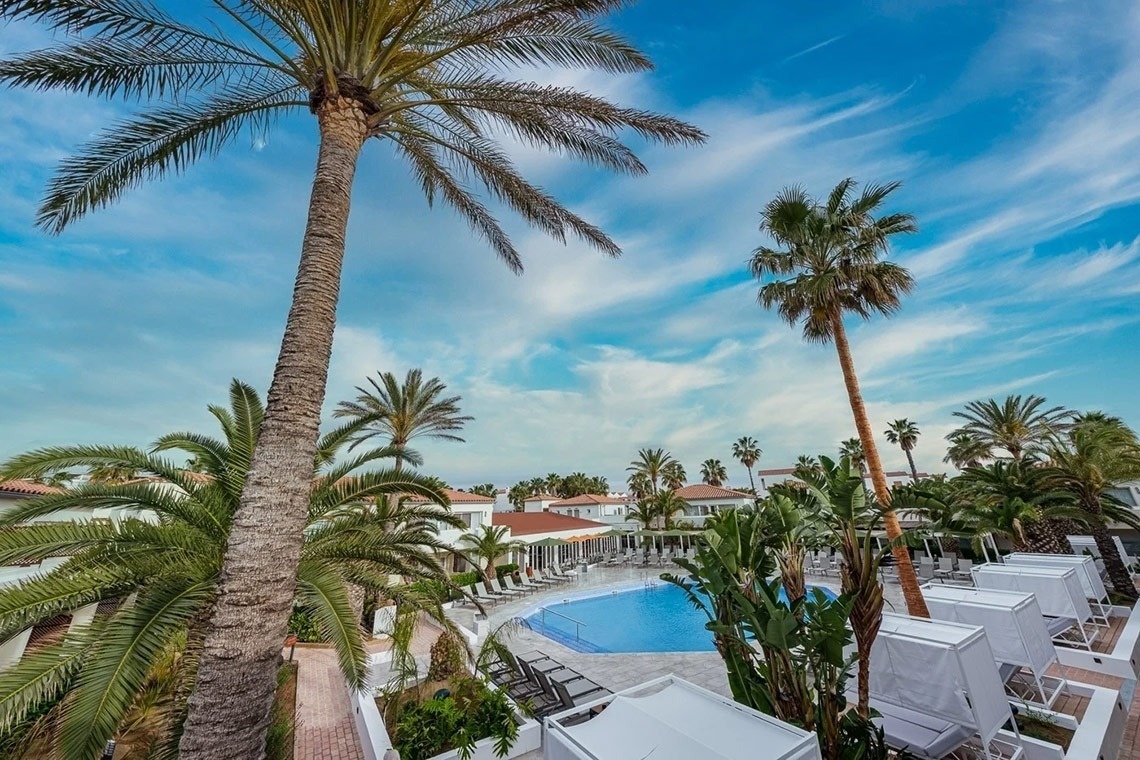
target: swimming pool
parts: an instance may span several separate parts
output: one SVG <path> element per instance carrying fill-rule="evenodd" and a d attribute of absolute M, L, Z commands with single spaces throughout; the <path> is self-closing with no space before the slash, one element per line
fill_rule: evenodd
<path fill-rule="evenodd" d="M 534 630 L 576 651 L 598 653 L 653 652 L 694 652 L 715 651 L 712 634 L 704 628 L 708 620 L 704 613 L 694 608 L 680 588 L 664 582 L 657 582 L 650 585 L 619 589 L 565 602 L 548 601 L 525 617 L 528 625 Z M 835 595 L 826 588 L 820 588 L 830 597 Z"/>

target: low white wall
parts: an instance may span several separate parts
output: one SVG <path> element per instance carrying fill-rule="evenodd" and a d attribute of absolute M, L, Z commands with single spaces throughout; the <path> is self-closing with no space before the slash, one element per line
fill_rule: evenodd
<path fill-rule="evenodd" d="M 1074 717 L 1066 714 L 1029 707 L 1035 714 L 1053 719 L 1058 725 L 1075 730 L 1068 750 L 1064 751 L 1057 745 L 1022 735 L 1022 745 L 1025 749 L 1026 760 L 1117 760 L 1125 731 L 1128 709 L 1117 690 L 1070 681 L 1068 685 L 1068 693 L 1090 699 L 1084 715 L 1078 724 Z M 1012 732 L 1000 731 L 1001 736 L 1008 741 L 1015 741 Z M 1027 709 L 1022 705 L 1015 705 L 1022 710 Z"/>
<path fill-rule="evenodd" d="M 1140 671 L 1140 605 L 1136 608 L 1118 607 L 1111 608 L 1111 617 L 1128 617 L 1123 629 L 1111 653 L 1107 654 L 1065 647 L 1057 647 L 1058 658 L 1061 664 L 1114 676 L 1125 680 L 1126 684 L 1121 689 L 1122 695 L 1129 703 L 1135 690 L 1135 682 Z"/>

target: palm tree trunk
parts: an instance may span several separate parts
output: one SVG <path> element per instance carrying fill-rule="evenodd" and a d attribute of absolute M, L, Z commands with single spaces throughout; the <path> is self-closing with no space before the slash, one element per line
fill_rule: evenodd
<path fill-rule="evenodd" d="M 751 469 L 751 465 L 748 465 L 747 467 L 750 480 L 750 484 L 752 489 L 753 496 L 757 495 L 756 494 L 755 483 L 754 484 L 753 474 Z"/>
<path fill-rule="evenodd" d="M 320 149 L 293 300 L 267 401 L 265 417 L 228 542 L 216 604 L 211 620 L 180 746 L 180 760 L 258 760 L 264 757 L 264 747 L 276 682 L 276 670 L 294 598 L 296 576 L 308 508 L 314 456 L 332 346 L 351 192 L 356 165 L 368 129 L 364 114 L 357 103 L 334 96 L 319 108 Z"/>
<path fill-rule="evenodd" d="M 1024 529 L 1025 542 L 1030 552 L 1048 554 L 1071 554 L 1071 550 L 1063 533 L 1059 533 L 1059 529 L 1054 520 L 1045 519 L 1026 525 Z"/>
<path fill-rule="evenodd" d="M 911 449 L 903 449 L 908 461 L 912 476 L 912 481 L 916 483 L 919 479 L 919 477 Z"/>
<path fill-rule="evenodd" d="M 832 317 L 833 335 L 845 384 L 857 429 L 877 499 L 884 508 L 884 526 L 887 536 L 892 542 L 892 553 L 895 559 L 900 584 L 909 615 L 919 617 L 930 617 L 920 590 L 918 582 L 907 547 L 898 542 L 903 534 L 895 513 L 890 507 L 890 493 L 859 386 L 850 349 L 841 316 L 835 313 Z"/>
<path fill-rule="evenodd" d="M 1123 561 L 1110 534 L 1102 521 L 1090 521 L 1089 529 L 1096 542 L 1097 548 L 1105 565 L 1105 569 L 1116 593 L 1128 600 L 1136 601 L 1138 597 L 1137 591 L 1128 568 L 1124 565 Z"/>

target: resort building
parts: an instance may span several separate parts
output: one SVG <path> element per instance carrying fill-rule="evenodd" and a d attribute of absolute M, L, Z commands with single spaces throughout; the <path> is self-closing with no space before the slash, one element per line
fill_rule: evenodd
<path fill-rule="evenodd" d="M 535 494 L 525 500 L 523 512 L 543 512 L 548 511 L 551 505 L 561 500 L 561 498 L 557 496 L 549 494 Z"/>
<path fill-rule="evenodd" d="M 675 490 L 675 494 L 688 504 L 683 516 L 677 518 L 690 523 L 695 527 L 701 527 L 707 516 L 725 510 L 729 510 L 747 506 L 753 503 L 754 497 L 750 494 L 725 488 L 703 484 L 691 484 Z"/>
<path fill-rule="evenodd" d="M 585 494 L 554 502 L 549 506 L 549 511 L 558 514 L 595 520 L 617 527 L 627 527 L 636 526 L 636 522 L 630 522 L 628 515 L 635 502 L 628 498 L 605 495 Z"/>
<path fill-rule="evenodd" d="M 544 567 L 552 561 L 570 564 L 582 558 L 617 549 L 618 537 L 612 534 L 614 528 L 606 523 L 550 512 L 493 513 L 493 524 L 510 528 L 510 538 L 525 543 L 527 547 L 516 560 L 522 566 Z"/>

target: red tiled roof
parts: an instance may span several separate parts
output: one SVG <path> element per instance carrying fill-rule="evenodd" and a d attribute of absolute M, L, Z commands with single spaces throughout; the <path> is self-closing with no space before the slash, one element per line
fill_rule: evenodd
<path fill-rule="evenodd" d="M 453 503 L 482 504 L 493 504 L 495 500 L 493 497 L 488 497 L 452 489 L 443 489 L 445 493 Z M 426 503 L 431 500 L 421 496 L 412 496 L 409 501 L 417 503 Z"/>
<path fill-rule="evenodd" d="M 625 500 L 604 495 L 584 494 L 570 498 L 555 502 L 550 505 L 552 507 L 585 506 L 599 504 L 627 504 Z"/>
<path fill-rule="evenodd" d="M 796 469 L 793 468 L 780 468 L 774 469 L 758 470 L 756 474 L 762 477 L 765 476 L 792 475 Z"/>
<path fill-rule="evenodd" d="M 507 513 L 493 513 L 491 524 L 509 526 L 514 537 L 532 534 L 579 530 L 585 528 L 602 528 L 609 527 L 605 523 L 548 512 L 511 512 Z"/>
<path fill-rule="evenodd" d="M 555 495 L 547 494 L 535 494 L 526 498 L 524 501 L 538 501 L 557 500 L 561 497 Z"/>
<path fill-rule="evenodd" d="M 743 498 L 748 499 L 754 498 L 749 494 L 705 484 L 692 484 L 673 491 L 676 495 L 685 500 L 737 499 Z"/>
<path fill-rule="evenodd" d="M 12 479 L 10 480 L 0 481 L 0 493 L 4 493 L 37 496 L 42 495 L 61 493 L 64 489 L 27 480 Z"/>

